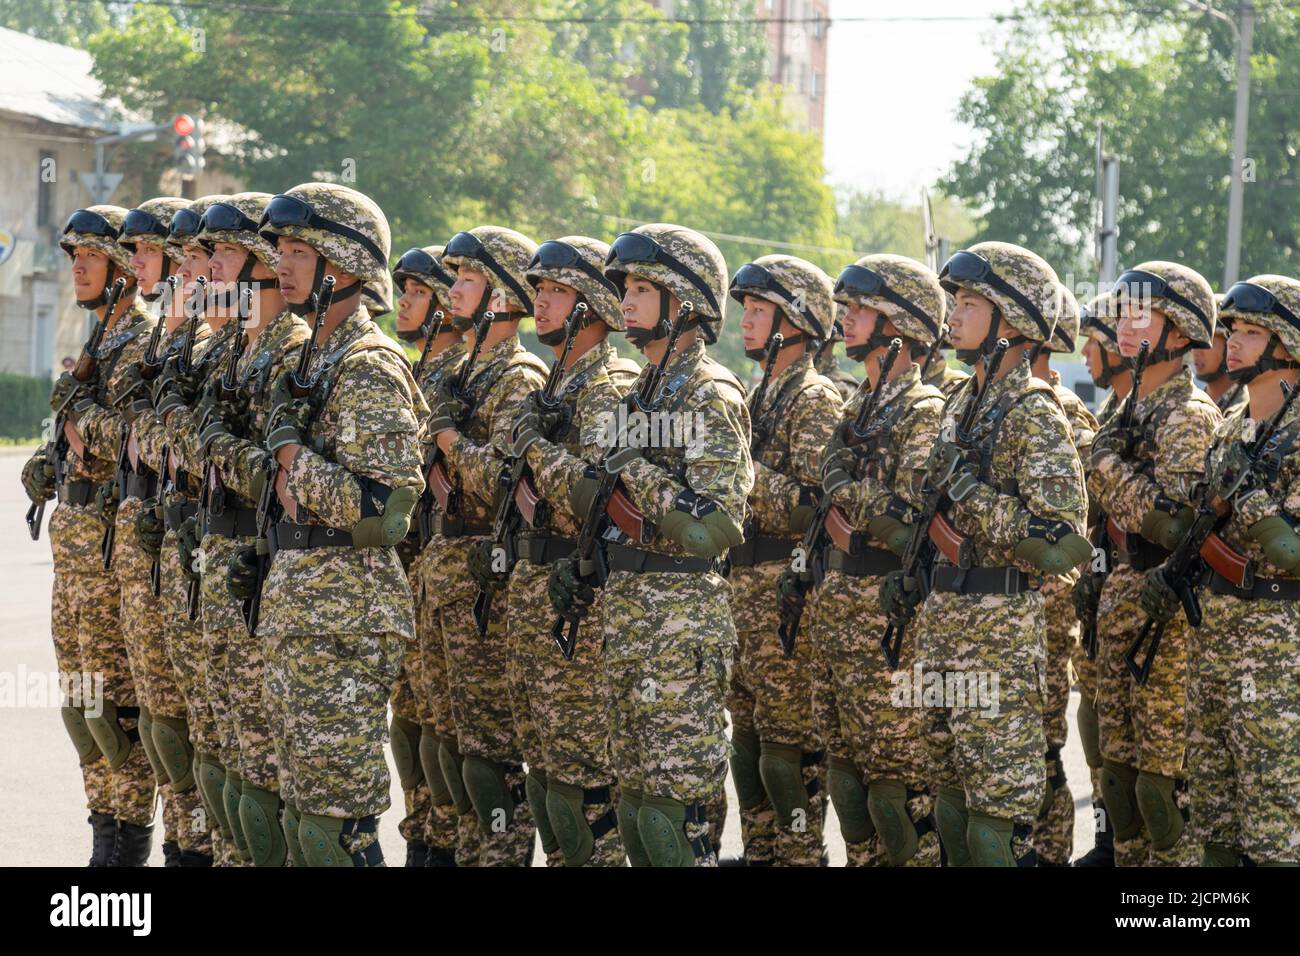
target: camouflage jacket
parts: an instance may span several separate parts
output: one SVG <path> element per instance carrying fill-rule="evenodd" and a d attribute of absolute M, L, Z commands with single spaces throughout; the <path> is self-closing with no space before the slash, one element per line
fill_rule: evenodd
<path fill-rule="evenodd" d="M 1230 416 L 1249 404 L 1249 389 L 1243 382 L 1232 386 L 1216 401 L 1216 405 L 1225 418 Z"/>
<path fill-rule="evenodd" d="M 109 402 L 119 389 L 128 368 L 145 354 L 149 333 L 157 322 L 138 298 L 120 318 L 113 329 L 105 334 L 96 353 L 97 365 L 91 393 L 95 404 L 71 416 L 82 439 L 88 458 L 82 461 L 71 448 L 67 457 L 67 476 L 70 480 L 87 479 L 102 481 L 112 477 L 120 446 L 122 419 Z"/>
<path fill-rule="evenodd" d="M 1061 384 L 1060 374 L 1055 370 L 1050 370 L 1050 382 L 1064 411 L 1071 424 L 1073 440 L 1081 460 L 1086 460 L 1099 425 L 1097 418 L 1092 414 L 1082 400 L 1070 389 Z"/>
<path fill-rule="evenodd" d="M 817 489 L 820 484 L 821 454 L 838 421 L 843 403 L 834 382 L 814 369 L 811 355 L 804 355 L 770 380 L 762 408 L 750 409 L 752 430 L 765 429 L 767 437 L 753 462 L 754 484 L 749 499 L 754 533 L 785 537 L 798 534 L 788 525 L 791 514 L 800 502 L 802 488 Z"/>
<path fill-rule="evenodd" d="M 162 474 L 164 463 L 164 454 L 170 439 L 170 431 L 157 415 L 150 411 L 138 418 L 133 426 L 140 460 L 153 469 L 155 473 Z M 172 332 L 164 332 L 159 347 L 159 353 L 164 362 L 172 359 L 180 352 L 188 338 L 186 321 L 182 321 Z M 192 360 L 198 361 L 210 344 L 212 337 L 211 327 L 201 322 L 197 326 Z"/>
<path fill-rule="evenodd" d="M 566 428 L 550 441 L 538 441 L 528 449 L 527 458 L 537 492 L 548 504 L 554 529 L 559 535 L 569 537 L 577 535 L 585 515 L 573 515 L 569 498 L 570 490 L 582 476 L 586 467 L 599 461 L 606 441 L 610 411 L 637 378 L 640 369 L 633 362 L 619 358 L 613 346 L 604 340 L 578 357 L 561 382 L 558 394 L 571 406 L 573 414 Z"/>
<path fill-rule="evenodd" d="M 863 530 L 875 518 L 884 514 L 892 498 L 900 498 L 913 510 L 923 506 L 927 459 L 938 433 L 945 398 L 936 386 L 921 380 L 919 366 L 913 365 L 907 372 L 885 385 L 873 421 L 867 424 L 871 436 L 861 448 L 854 474 L 857 483 L 837 489 L 833 499 L 854 529 Z M 843 421 L 853 422 L 864 401 L 870 401 L 870 381 L 864 383 L 844 409 Z M 910 523 L 910 514 L 902 519 Z"/>
<path fill-rule="evenodd" d="M 178 409 L 168 415 L 165 423 L 168 436 L 169 455 L 176 468 L 184 470 L 193 482 L 202 482 L 203 464 L 199 435 L 203 422 L 192 406 Z M 195 362 L 199 384 L 197 395 L 202 396 L 207 389 L 214 386 L 223 374 L 229 349 L 233 346 L 238 320 L 232 317 L 206 340 L 206 346 L 200 356 L 196 341 Z"/>
<path fill-rule="evenodd" d="M 286 489 L 297 505 L 296 521 L 349 530 L 362 518 L 362 478 L 388 486 L 423 488 L 416 421 L 428 412 L 403 352 L 373 323 L 364 307 L 359 307 L 334 330 L 322 346 L 309 374 L 320 374 L 317 411 L 302 447 L 288 471 Z M 343 633 L 395 632 L 408 639 L 414 636 L 414 616 L 409 583 L 394 548 L 321 547 L 305 550 L 277 550 L 265 584 L 259 635 L 278 637 Z"/>
<path fill-rule="evenodd" d="M 970 377 L 970 373 L 956 368 L 950 367 L 940 353 L 935 359 L 925 376 L 925 382 L 939 389 L 946 400 L 951 399 L 956 392 Z"/>
<path fill-rule="evenodd" d="M 971 538 L 973 566 L 991 567 L 1015 564 L 1014 547 L 1027 536 L 1030 517 L 1064 522 L 1081 534 L 1086 514 L 1086 495 L 1082 466 L 1071 437 L 1071 426 L 1049 385 L 1031 377 L 1027 363 L 1021 362 L 989 387 L 973 430 L 973 443 L 981 461 L 980 482 L 962 501 L 953 503 L 947 512 L 957 531 Z M 945 404 L 940 433 L 955 432 L 956 424 L 974 393 L 975 377 L 971 376 L 965 386 Z M 1032 573 L 1030 565 L 1021 563 L 1021 569 Z"/>
<path fill-rule="evenodd" d="M 1126 532 L 1139 533 L 1145 515 L 1155 508 L 1157 496 L 1161 495 L 1185 505 L 1193 501 L 1196 484 L 1203 479 L 1205 459 L 1215 428 L 1223 418 L 1212 400 L 1193 383 L 1190 371 L 1184 368 L 1145 397 L 1139 398 L 1135 409 L 1134 428 L 1138 436 L 1133 456 L 1125 461 L 1116 454 L 1106 455 L 1094 463 L 1089 479 L 1089 493 L 1096 496 L 1100 507 Z"/>

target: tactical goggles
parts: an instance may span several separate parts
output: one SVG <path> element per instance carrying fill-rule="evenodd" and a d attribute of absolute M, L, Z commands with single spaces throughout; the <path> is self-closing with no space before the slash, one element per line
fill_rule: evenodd
<path fill-rule="evenodd" d="M 91 235 L 114 240 L 118 238 L 120 232 L 100 214 L 84 209 L 77 209 L 70 217 L 63 231 L 65 235 L 70 233 Z"/>
<path fill-rule="evenodd" d="M 1264 288 L 1246 281 L 1239 281 L 1232 286 L 1224 296 L 1220 308 L 1225 311 L 1233 311 L 1241 313 L 1259 313 L 1272 314 L 1281 318 L 1300 332 L 1300 318 L 1283 306 L 1271 292 Z"/>
<path fill-rule="evenodd" d="M 144 210 L 136 208 L 129 211 L 125 216 L 121 232 L 122 239 L 151 235 L 165 239 L 168 235 L 168 226 L 163 223 L 154 215 Z"/>
<path fill-rule="evenodd" d="M 1111 295 L 1118 300 L 1135 300 L 1139 303 L 1148 305 L 1155 299 L 1164 299 L 1188 310 L 1197 318 L 1205 330 L 1201 340 L 1207 340 L 1211 336 L 1212 322 L 1201 309 L 1174 289 L 1161 277 L 1149 272 L 1138 270 L 1130 270 L 1122 274 L 1116 282 Z"/>
<path fill-rule="evenodd" d="M 834 297 L 847 296 L 868 298 L 873 297 L 882 298 L 896 305 L 918 319 L 931 334 L 936 336 L 940 335 L 937 323 L 918 306 L 891 289 L 884 277 L 869 269 L 856 265 L 850 265 L 842 270 L 834 286 Z"/>
<path fill-rule="evenodd" d="M 1089 308 L 1083 308 L 1081 312 L 1080 332 L 1085 332 L 1090 329 L 1096 329 L 1112 342 L 1117 344 L 1117 331 L 1103 322 L 1097 312 Z"/>
<path fill-rule="evenodd" d="M 765 268 L 754 263 L 748 263 L 740 268 L 733 278 L 729 290 L 732 297 L 742 304 L 745 294 L 759 294 L 770 292 L 797 309 L 812 326 L 814 339 L 820 340 L 824 338 L 825 332 L 821 322 Z"/>
<path fill-rule="evenodd" d="M 259 231 L 267 226 L 276 229 L 292 226 L 322 230 L 357 242 L 380 264 L 387 268 L 387 258 L 377 244 L 361 232 L 317 214 L 309 204 L 299 198 L 282 194 L 274 196 L 267 206 L 257 227 Z"/>
<path fill-rule="evenodd" d="M 641 233 L 621 233 L 612 244 L 605 262 L 607 268 L 617 261 L 627 263 L 662 264 L 684 278 L 699 291 L 716 315 L 722 315 L 722 311 L 712 291 L 700 276 L 662 248 L 655 240 Z"/>
<path fill-rule="evenodd" d="M 419 248 L 412 248 L 403 253 L 393 271 L 395 278 L 409 276 L 419 278 L 428 277 L 449 288 L 454 284 L 455 278 L 445 271 L 432 255 Z"/>
<path fill-rule="evenodd" d="M 492 255 L 478 238 L 469 232 L 462 231 L 452 237 L 445 248 L 443 255 L 444 259 L 453 257 L 469 259 L 484 264 L 526 307 L 530 307 L 534 296 L 524 291 Z"/>
<path fill-rule="evenodd" d="M 1012 299 L 1034 322 L 1040 330 L 1043 340 L 1050 338 L 1051 326 L 1043 317 L 1040 310 L 1032 302 L 998 274 L 983 256 L 963 249 L 954 254 L 943 267 L 939 275 L 940 280 L 948 279 L 957 282 L 982 282 Z"/>
<path fill-rule="evenodd" d="M 218 202 L 208 207 L 201 218 L 199 232 L 245 232 L 256 234 L 260 225 L 231 204 Z"/>
<path fill-rule="evenodd" d="M 576 269 L 599 283 L 617 297 L 619 293 L 616 285 L 599 270 L 586 261 L 575 247 L 558 240 L 548 240 L 539 246 L 530 263 L 527 271 L 531 271 L 538 267 L 551 270 L 566 269 Z"/>
<path fill-rule="evenodd" d="M 172 219 L 168 235 L 171 240 L 181 243 L 188 239 L 193 239 L 199 232 L 201 221 L 201 217 L 191 209 L 183 209 L 177 211 Z"/>

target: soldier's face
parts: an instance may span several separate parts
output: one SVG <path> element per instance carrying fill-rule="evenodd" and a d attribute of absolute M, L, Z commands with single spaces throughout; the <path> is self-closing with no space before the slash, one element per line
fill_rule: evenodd
<path fill-rule="evenodd" d="M 654 329 L 659 320 L 661 291 L 647 279 L 630 274 L 626 280 L 622 308 L 626 324 L 630 328 Z M 676 310 L 681 306 L 676 297 L 669 292 L 668 313 L 670 321 L 675 320 Z"/>
<path fill-rule="evenodd" d="M 161 281 L 165 254 L 159 246 L 149 243 L 137 242 L 130 260 L 131 269 L 137 278 L 139 289 L 153 293 Z"/>
<path fill-rule="evenodd" d="M 279 235 L 277 242 L 279 257 L 276 272 L 282 296 L 288 303 L 296 305 L 305 303 L 314 291 L 312 287 L 317 263 L 317 254 L 314 248 L 303 241 Z"/>
<path fill-rule="evenodd" d="M 1194 349 L 1191 353 L 1196 374 L 1202 378 L 1213 374 L 1218 370 L 1223 359 L 1226 347 L 1226 337 L 1215 334 L 1210 347 L 1203 349 Z"/>
<path fill-rule="evenodd" d="M 1227 346 L 1227 363 L 1229 371 L 1255 364 L 1262 357 L 1271 337 L 1271 332 L 1266 328 L 1236 319 Z"/>
<path fill-rule="evenodd" d="M 540 335 L 559 330 L 577 302 L 577 290 L 570 286 L 547 279 L 543 279 L 537 284 L 534 302 L 534 313 L 537 333 Z"/>
<path fill-rule="evenodd" d="M 948 320 L 951 330 L 948 338 L 954 349 L 978 349 L 987 335 L 994 316 L 994 303 L 986 297 L 965 289 L 959 289 L 955 295 L 955 307 Z"/>
<path fill-rule="evenodd" d="M 778 311 L 774 303 L 753 295 L 745 295 L 743 303 L 744 310 L 740 322 L 745 349 L 758 349 L 764 347 L 771 332 L 773 322 L 777 321 Z M 785 332 L 786 323 L 782 322 L 779 331 Z"/>
<path fill-rule="evenodd" d="M 463 263 L 457 268 L 457 278 L 451 289 L 450 294 L 454 315 L 464 318 L 472 317 L 482 298 L 489 281 L 486 274 Z M 494 295 L 489 303 L 488 307 L 495 310 L 504 303 L 500 296 Z"/>
<path fill-rule="evenodd" d="M 223 288 L 230 289 L 237 280 L 246 260 L 247 254 L 245 248 L 232 243 L 216 242 L 210 257 L 209 264 L 213 283 L 219 289 Z"/>
<path fill-rule="evenodd" d="M 846 347 L 861 345 L 865 344 L 873 332 L 877 321 L 881 314 L 879 310 L 863 304 L 855 303 L 848 306 L 846 313 L 842 322 L 844 329 L 844 342 Z"/>
<path fill-rule="evenodd" d="M 1090 376 L 1096 384 L 1103 377 L 1104 371 L 1104 360 L 1102 347 L 1096 338 L 1089 335 L 1084 342 L 1081 353 L 1083 357 Z"/>
<path fill-rule="evenodd" d="M 106 254 L 91 247 L 78 245 L 73 249 L 72 272 L 76 299 L 91 299 L 101 292 L 106 282 L 109 260 Z"/>
<path fill-rule="evenodd" d="M 434 297 L 432 287 L 408 277 L 404 283 L 403 293 L 398 302 L 396 328 L 401 331 L 411 331 L 417 328 L 428 314 L 428 308 Z"/>
<path fill-rule="evenodd" d="M 1118 341 L 1121 353 L 1126 358 L 1134 358 L 1140 349 L 1141 341 L 1146 340 L 1150 342 L 1153 349 L 1168 325 L 1168 333 L 1165 342 L 1167 348 L 1175 349 L 1187 344 L 1189 340 L 1169 321 L 1167 315 L 1161 310 L 1139 302 L 1126 301 L 1120 305 L 1118 316 Z"/>
<path fill-rule="evenodd" d="M 184 258 L 177 271 L 184 282 L 186 291 L 192 291 L 193 282 L 199 277 L 210 278 L 210 259 L 205 249 L 197 244 L 186 244 L 182 248 Z"/>

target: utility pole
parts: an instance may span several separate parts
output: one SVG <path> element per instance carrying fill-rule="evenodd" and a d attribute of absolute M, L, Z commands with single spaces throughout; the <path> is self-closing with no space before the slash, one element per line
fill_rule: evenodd
<path fill-rule="evenodd" d="M 1234 26 L 1237 42 L 1237 82 L 1234 121 L 1232 167 L 1231 172 L 1223 288 L 1228 289 L 1239 277 L 1243 212 L 1243 163 L 1246 157 L 1247 130 L 1251 74 L 1250 59 L 1253 41 L 1254 11 L 1252 0 L 1239 0 L 1238 9 L 1239 23 Z"/>
<path fill-rule="evenodd" d="M 1098 292 L 1106 292 L 1110 290 L 1117 276 L 1117 213 L 1119 190 L 1119 159 L 1116 154 L 1104 152 L 1103 128 L 1099 122 L 1096 137 L 1096 187 L 1100 204 L 1101 220 L 1096 232 L 1096 243 L 1098 267 Z"/>

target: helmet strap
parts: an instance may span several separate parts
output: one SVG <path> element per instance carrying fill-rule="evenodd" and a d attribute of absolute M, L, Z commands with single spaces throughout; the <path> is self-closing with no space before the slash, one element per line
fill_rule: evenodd
<path fill-rule="evenodd" d="M 1183 358 L 1193 349 L 1190 342 L 1182 347 L 1170 349 L 1166 347 L 1167 338 L 1174 323 L 1167 320 L 1155 345 L 1148 354 L 1148 366 Z M 1133 368 L 1134 359 L 1123 358 L 1127 368 Z"/>
<path fill-rule="evenodd" d="M 1248 384 L 1262 374 L 1273 371 L 1300 369 L 1300 362 L 1287 359 L 1279 359 L 1274 354 L 1278 346 L 1282 345 L 1280 338 L 1276 332 L 1271 332 L 1269 340 L 1259 359 L 1251 365 L 1228 372 L 1228 377 L 1234 382 Z"/>

